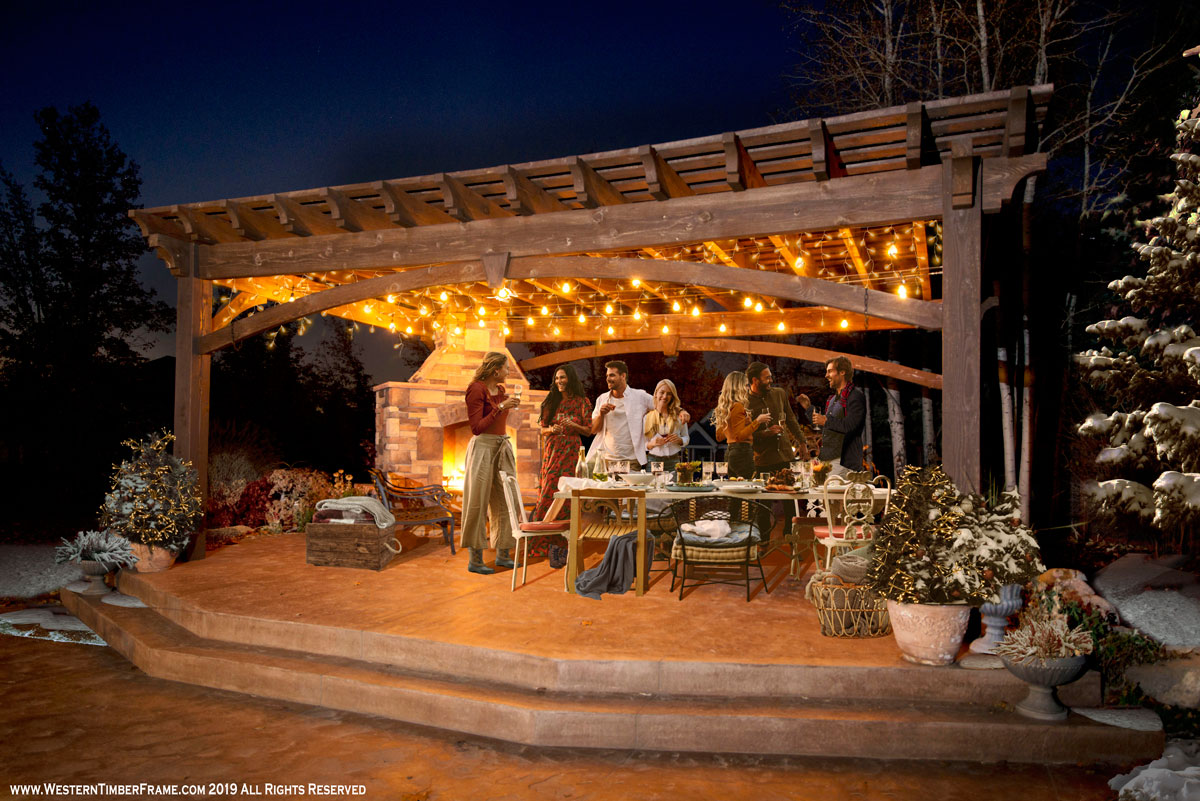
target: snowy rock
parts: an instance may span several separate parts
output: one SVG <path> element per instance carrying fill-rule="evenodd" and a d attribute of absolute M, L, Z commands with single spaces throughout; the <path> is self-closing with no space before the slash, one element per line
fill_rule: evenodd
<path fill-rule="evenodd" d="M 1136 665 L 1126 669 L 1126 677 L 1140 686 L 1142 690 L 1159 702 L 1171 705 L 1193 709 L 1200 708 L 1200 656 L 1192 655 L 1186 657 L 1153 664 Z"/>
<path fill-rule="evenodd" d="M 1118 793 L 1121 801 L 1200 801 L 1200 745 L 1193 741 L 1170 742 L 1166 747 L 1163 756 L 1147 765 L 1135 768 L 1131 773 L 1119 775 L 1110 780 L 1109 787 Z"/>
<path fill-rule="evenodd" d="M 1095 589 L 1111 602 L 1131 597 L 1146 589 L 1179 589 L 1185 586 L 1198 583 L 1197 577 L 1190 573 L 1174 569 L 1179 560 L 1173 556 L 1155 560 L 1146 554 L 1127 554 L 1099 571 L 1092 583 Z"/>
<path fill-rule="evenodd" d="M 25 624 L 36 624 L 49 631 L 91 631 L 84 623 L 60 607 L 38 607 L 0 614 L 0 619 L 14 625 Z"/>

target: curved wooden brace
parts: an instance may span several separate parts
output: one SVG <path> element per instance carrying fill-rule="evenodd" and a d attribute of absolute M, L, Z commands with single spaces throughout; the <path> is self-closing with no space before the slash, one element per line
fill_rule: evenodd
<path fill-rule="evenodd" d="M 290 303 L 277 305 L 246 319 L 237 319 L 227 326 L 198 339 L 196 353 L 206 354 L 308 315 L 362 300 L 445 284 L 454 284 L 482 280 L 484 275 L 483 263 L 478 260 L 408 270 L 342 285 L 301 297 Z"/>
<path fill-rule="evenodd" d="M 856 371 L 866 372 L 938 390 L 942 390 L 942 375 L 876 359 L 824 349 L 775 342 L 714 338 L 681 339 L 675 344 L 679 351 L 691 351 L 743 353 L 749 356 L 773 356 L 822 363 L 841 355 L 850 358 Z M 651 353 L 664 352 L 664 343 L 657 339 L 620 341 L 561 350 L 519 361 L 522 370 L 538 369 L 580 359 L 600 358 L 629 353 Z"/>

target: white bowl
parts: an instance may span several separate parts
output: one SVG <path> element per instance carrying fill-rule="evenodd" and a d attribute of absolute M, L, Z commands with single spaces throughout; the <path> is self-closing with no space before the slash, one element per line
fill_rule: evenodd
<path fill-rule="evenodd" d="M 651 484 L 654 478 L 653 473 L 635 472 L 620 474 L 619 477 L 631 485 L 636 485 L 643 486 Z"/>

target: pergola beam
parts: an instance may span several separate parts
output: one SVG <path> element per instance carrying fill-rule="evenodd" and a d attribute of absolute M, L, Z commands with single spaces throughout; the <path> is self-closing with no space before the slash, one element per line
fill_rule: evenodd
<path fill-rule="evenodd" d="M 817 184 L 812 182 L 765 187 L 750 193 L 722 193 L 679 198 L 659 203 L 633 203 L 526 217 L 475 221 L 452 231 L 438 225 L 409 228 L 388 227 L 333 237 L 328 241 L 301 239 L 243 242 L 230 227 L 229 233 L 240 241 L 200 247 L 199 273 L 207 279 L 321 272 L 333 269 L 385 269 L 478 258 L 481 253 L 505 251 L 520 256 L 656 247 L 669 244 L 859 226 L 891 224 L 942 217 L 940 166 L 852 177 Z M 997 209 L 1023 177 L 1045 169 L 1046 155 L 1038 153 L 1015 159 L 986 159 L 983 171 L 984 206 L 993 201 Z"/>

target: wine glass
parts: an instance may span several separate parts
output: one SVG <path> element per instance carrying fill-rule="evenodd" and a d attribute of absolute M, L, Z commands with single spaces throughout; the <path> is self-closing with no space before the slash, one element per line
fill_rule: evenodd
<path fill-rule="evenodd" d="M 714 470 L 714 462 L 710 461 L 702 461 L 701 466 L 701 482 L 707 484 L 711 482 Z"/>
<path fill-rule="evenodd" d="M 654 484 L 656 488 L 660 488 L 663 486 L 664 476 L 664 462 L 660 461 L 653 461 L 650 463 L 651 471 L 654 477 Z"/>
<path fill-rule="evenodd" d="M 619 476 L 623 476 L 629 472 L 630 464 L 628 460 L 619 460 L 613 463 L 613 472 Z"/>
<path fill-rule="evenodd" d="M 728 463 L 725 461 L 720 461 L 715 463 L 715 470 L 718 477 L 722 482 L 726 480 L 728 473 Z"/>
<path fill-rule="evenodd" d="M 802 480 L 807 462 L 803 460 L 797 460 L 790 463 L 790 467 L 794 477 L 794 485 L 802 485 Z"/>

